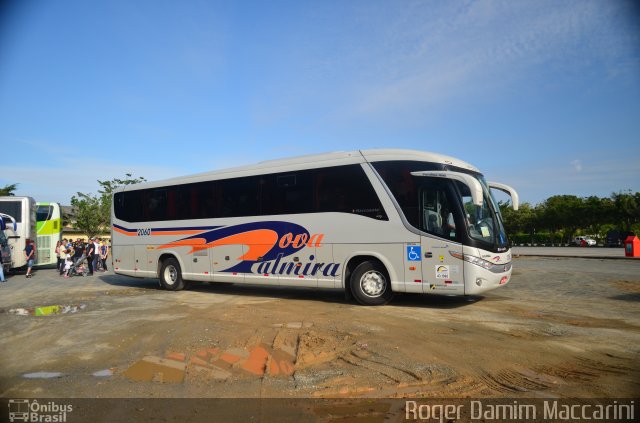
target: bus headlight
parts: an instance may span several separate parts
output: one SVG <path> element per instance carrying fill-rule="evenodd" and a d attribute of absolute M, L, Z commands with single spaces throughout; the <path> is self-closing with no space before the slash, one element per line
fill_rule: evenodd
<path fill-rule="evenodd" d="M 474 256 L 461 254 L 456 252 L 450 251 L 450 254 L 454 257 L 458 258 L 473 264 L 481 267 L 487 270 L 491 270 L 494 266 L 494 264 L 490 262 Z"/>

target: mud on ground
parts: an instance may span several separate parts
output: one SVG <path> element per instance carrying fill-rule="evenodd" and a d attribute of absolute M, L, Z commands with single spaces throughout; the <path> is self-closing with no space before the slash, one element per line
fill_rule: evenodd
<path fill-rule="evenodd" d="M 463 298 L 398 295 L 389 306 L 364 307 L 346 302 L 340 291 L 201 284 L 177 293 L 158 290 L 156 280 L 141 280 L 107 273 L 85 278 L 60 279 L 53 270 L 40 270 L 32 280 L 16 275 L 0 286 L 0 393 L 1 397 L 465 397 L 638 397 L 640 393 L 640 262 L 619 260 L 516 258 L 512 283 L 483 297 Z"/>

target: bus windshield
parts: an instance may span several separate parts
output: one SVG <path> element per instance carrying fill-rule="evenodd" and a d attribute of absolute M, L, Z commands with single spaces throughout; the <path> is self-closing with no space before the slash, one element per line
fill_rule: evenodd
<path fill-rule="evenodd" d="M 47 204 L 47 205 L 38 204 L 37 210 L 36 213 L 36 221 L 39 222 L 44 222 L 51 219 L 52 217 L 53 210 L 53 206 Z"/>
<path fill-rule="evenodd" d="M 483 188 L 483 199 L 482 206 L 478 206 L 473 203 L 469 187 L 460 182 L 456 182 L 461 202 L 463 205 L 465 216 L 464 216 L 469 236 L 474 240 L 483 242 L 499 248 L 507 247 L 508 243 L 506 233 L 499 208 L 484 178 L 477 177 Z"/>
<path fill-rule="evenodd" d="M 423 232 L 463 244 L 497 252 L 505 250 L 509 245 L 499 208 L 491 193 L 490 186 L 479 173 L 464 171 L 460 168 L 449 170 L 427 162 L 397 161 L 399 162 L 375 162 L 374 166 L 395 198 L 407 222 L 413 227 Z M 472 192 L 470 185 L 475 185 L 473 189 L 478 191 Z"/>

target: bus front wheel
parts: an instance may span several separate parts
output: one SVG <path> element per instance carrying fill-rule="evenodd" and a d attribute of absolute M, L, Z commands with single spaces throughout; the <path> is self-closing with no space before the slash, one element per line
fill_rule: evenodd
<path fill-rule="evenodd" d="M 163 288 L 167 290 L 175 291 L 182 290 L 185 286 L 184 280 L 182 279 L 181 270 L 180 266 L 178 262 L 175 258 L 170 258 L 164 261 L 160 273 L 160 281 Z"/>
<path fill-rule="evenodd" d="M 391 299 L 393 294 L 391 289 L 390 280 L 386 271 L 383 265 L 374 261 L 365 261 L 357 266 L 351 275 L 350 282 L 351 291 L 356 300 L 361 304 L 366 305 L 382 305 L 388 303 Z"/>

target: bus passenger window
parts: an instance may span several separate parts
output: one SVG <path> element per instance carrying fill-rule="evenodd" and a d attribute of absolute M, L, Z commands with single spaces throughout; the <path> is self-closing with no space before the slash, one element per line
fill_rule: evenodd
<path fill-rule="evenodd" d="M 157 189 L 153 190 L 148 190 L 145 192 L 146 202 L 146 210 L 148 214 L 146 217 L 146 220 L 157 221 L 161 221 L 166 220 L 167 210 L 167 193 L 166 189 Z"/>

